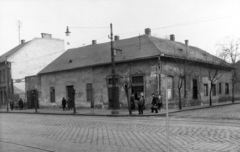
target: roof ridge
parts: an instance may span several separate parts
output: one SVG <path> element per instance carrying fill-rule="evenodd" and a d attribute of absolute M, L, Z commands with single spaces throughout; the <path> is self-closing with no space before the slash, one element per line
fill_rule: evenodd
<path fill-rule="evenodd" d="M 148 36 L 149 39 L 154 45 L 157 48 L 157 50 L 159 50 L 159 55 L 161 55 L 162 54 L 162 51 L 160 50 L 160 48 L 157 47 L 157 45 L 153 41 L 151 38 L 161 39 L 161 38 L 158 38 L 153 36 Z M 150 37 L 152 37 L 150 38 Z"/>

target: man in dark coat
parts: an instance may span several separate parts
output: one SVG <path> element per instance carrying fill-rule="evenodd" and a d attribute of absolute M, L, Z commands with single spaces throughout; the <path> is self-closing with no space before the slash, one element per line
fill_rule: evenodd
<path fill-rule="evenodd" d="M 135 110 L 135 101 L 134 94 L 132 94 L 130 98 L 130 103 L 132 111 L 133 110 Z"/>
<path fill-rule="evenodd" d="M 145 105 L 145 100 L 142 92 L 141 95 L 141 96 L 139 100 L 138 101 L 138 107 L 139 115 L 142 114 L 143 114 L 143 109 Z"/>
<path fill-rule="evenodd" d="M 18 105 L 19 103 L 19 109 L 22 110 L 23 110 L 23 101 L 20 97 L 19 101 Z"/>
<path fill-rule="evenodd" d="M 66 105 L 67 102 L 65 98 L 63 97 L 62 101 L 62 105 L 63 111 L 67 110 Z"/>
<path fill-rule="evenodd" d="M 158 107 L 157 102 L 157 98 L 153 92 L 152 97 L 152 104 L 151 111 L 153 114 L 154 110 L 157 114 L 158 112 L 158 108 L 157 110 Z"/>

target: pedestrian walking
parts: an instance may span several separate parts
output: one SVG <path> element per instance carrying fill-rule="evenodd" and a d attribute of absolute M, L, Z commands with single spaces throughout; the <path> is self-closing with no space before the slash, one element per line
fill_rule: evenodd
<path fill-rule="evenodd" d="M 130 103 L 132 111 L 133 110 L 135 110 L 135 101 L 134 94 L 132 94 L 130 98 Z"/>
<path fill-rule="evenodd" d="M 18 102 L 19 108 L 21 110 L 23 110 L 23 100 L 20 98 Z"/>
<path fill-rule="evenodd" d="M 141 95 L 141 96 L 139 100 L 138 101 L 138 107 L 139 115 L 142 114 L 143 114 L 143 108 L 145 105 L 145 100 L 142 92 Z"/>
<path fill-rule="evenodd" d="M 66 105 L 67 102 L 65 98 L 63 97 L 62 101 L 62 105 L 63 111 L 67 110 Z"/>
<path fill-rule="evenodd" d="M 156 113 L 158 113 L 158 107 L 157 102 L 157 98 L 153 92 L 152 97 L 152 103 L 151 112 L 152 114 L 155 110 Z"/>

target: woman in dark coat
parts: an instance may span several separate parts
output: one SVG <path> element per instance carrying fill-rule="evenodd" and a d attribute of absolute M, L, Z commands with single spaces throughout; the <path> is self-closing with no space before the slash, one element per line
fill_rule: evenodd
<path fill-rule="evenodd" d="M 65 98 L 63 97 L 62 101 L 62 105 L 63 111 L 67 110 L 66 105 L 67 102 Z"/>

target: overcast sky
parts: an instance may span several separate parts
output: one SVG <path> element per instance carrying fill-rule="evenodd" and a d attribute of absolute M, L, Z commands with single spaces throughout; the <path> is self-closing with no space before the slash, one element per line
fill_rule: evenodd
<path fill-rule="evenodd" d="M 215 45 L 226 36 L 236 37 L 240 37 L 240 0 L 0 0 L 0 54 L 5 53 L 19 44 L 18 31 L 18 20 L 21 21 L 20 35 L 21 39 L 28 41 L 36 37 L 41 37 L 41 33 L 50 33 L 53 37 L 65 40 L 65 48 L 79 47 L 85 45 L 89 45 L 93 39 L 97 39 L 97 43 L 109 41 L 108 36 L 110 32 L 109 25 L 113 23 L 113 31 L 114 35 L 119 35 L 121 39 L 136 36 L 144 33 L 144 28 L 152 28 L 152 36 L 165 37 L 171 34 L 175 34 L 175 40 L 183 43 L 185 39 L 189 39 L 189 45 L 196 46 L 213 54 L 217 53 Z M 71 37 L 65 37 L 66 26 L 70 26 Z M 74 27 L 108 27 L 106 28 L 72 28 Z M 68 41 L 71 45 L 66 45 Z"/>

